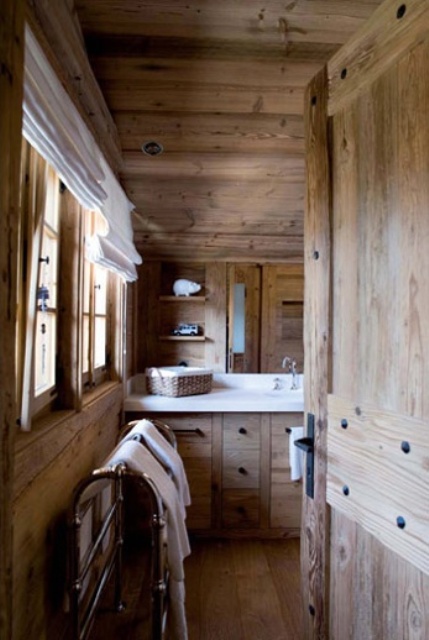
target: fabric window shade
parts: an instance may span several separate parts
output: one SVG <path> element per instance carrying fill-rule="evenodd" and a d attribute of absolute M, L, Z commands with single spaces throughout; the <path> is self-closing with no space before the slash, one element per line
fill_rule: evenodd
<path fill-rule="evenodd" d="M 90 239 L 87 244 L 87 255 L 88 259 L 118 273 L 128 282 L 138 279 L 135 265 L 143 262 L 134 246 L 130 213 L 134 207 L 127 197 L 70 97 L 62 85 L 48 61 L 30 28 L 26 24 L 25 66 L 23 112 L 23 135 L 28 141 L 55 170 L 65 185 L 85 209 L 101 211 L 107 223 L 106 232 Z"/>
<path fill-rule="evenodd" d="M 127 281 L 133 281 L 137 280 L 136 264 L 140 264 L 142 260 L 135 248 L 133 242 L 133 233 L 130 214 L 134 206 L 127 198 L 106 161 L 102 157 L 102 166 L 105 177 L 103 187 L 108 195 L 100 210 L 107 224 L 105 228 L 98 231 L 90 237 L 86 238 L 86 255 L 87 259 L 119 274 Z"/>
<path fill-rule="evenodd" d="M 75 106 L 54 72 L 32 32 L 27 25 L 25 33 L 26 38 L 23 113 L 23 135 L 40 154 L 56 171 L 64 183 L 82 205 L 88 208 L 100 207 L 107 196 L 100 182 L 105 178 L 101 164 L 101 153 L 91 134 L 82 120 Z"/>

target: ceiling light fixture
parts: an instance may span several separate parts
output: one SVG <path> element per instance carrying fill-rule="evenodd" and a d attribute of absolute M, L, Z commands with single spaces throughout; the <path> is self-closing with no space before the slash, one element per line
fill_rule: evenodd
<path fill-rule="evenodd" d="M 163 148 L 161 144 L 155 141 L 148 141 L 142 145 L 142 150 L 146 155 L 155 156 L 159 155 L 163 152 Z"/>

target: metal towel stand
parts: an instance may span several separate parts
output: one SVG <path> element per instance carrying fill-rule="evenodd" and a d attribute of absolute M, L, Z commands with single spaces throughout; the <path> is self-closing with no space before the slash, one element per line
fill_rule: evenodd
<path fill-rule="evenodd" d="M 131 478 L 147 491 L 150 499 L 152 548 L 151 553 L 151 586 L 152 640 L 160 640 L 164 639 L 167 604 L 168 574 L 166 567 L 164 543 L 165 509 L 157 487 L 148 474 L 133 472 L 122 462 L 111 467 L 102 467 L 94 470 L 76 486 L 73 496 L 69 547 L 70 577 L 70 601 L 73 632 L 73 640 L 86 640 L 93 624 L 96 610 L 106 585 L 113 572 L 115 581 L 114 598 L 115 609 L 119 612 L 125 608 L 122 599 L 122 581 L 124 529 L 124 499 L 123 484 L 125 478 Z M 83 518 L 83 506 L 100 495 L 110 485 L 113 489 L 113 498 L 99 525 L 97 534 L 83 562 L 81 558 L 81 529 Z M 85 600 L 85 582 L 91 578 L 91 570 L 102 557 L 102 565 L 95 583 L 90 590 L 90 595 Z M 172 429 L 160 421 L 152 421 L 175 449 L 176 440 Z M 121 434 L 121 440 L 128 434 L 138 421 L 126 425 Z M 144 438 L 138 434 L 132 437 L 144 444 Z M 103 552 L 103 544 L 109 548 Z"/>

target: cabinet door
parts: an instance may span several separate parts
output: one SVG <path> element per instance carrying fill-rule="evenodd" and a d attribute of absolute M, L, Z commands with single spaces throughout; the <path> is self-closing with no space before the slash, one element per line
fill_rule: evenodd
<path fill-rule="evenodd" d="M 261 421 L 259 414 L 224 414 L 223 421 L 222 466 L 222 526 L 226 528 L 258 528 L 260 520 L 260 498 L 259 494 L 260 480 L 260 462 Z"/>
<path fill-rule="evenodd" d="M 189 484 L 192 503 L 187 509 L 187 528 L 194 530 L 210 529 L 212 525 L 212 418 L 210 414 L 176 415 L 166 415 L 161 418 L 174 429 L 178 445 L 178 451 L 183 460 Z"/>
<path fill-rule="evenodd" d="M 291 531 L 299 532 L 301 517 L 302 485 L 302 481 L 292 481 L 290 477 L 289 454 L 289 437 L 285 430 L 289 427 L 303 425 L 303 414 L 299 413 L 271 414 L 271 484 L 270 507 L 270 528 L 286 528 Z"/>

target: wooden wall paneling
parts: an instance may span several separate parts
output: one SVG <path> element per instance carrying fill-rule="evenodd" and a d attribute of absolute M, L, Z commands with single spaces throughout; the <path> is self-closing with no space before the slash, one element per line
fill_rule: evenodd
<path fill-rule="evenodd" d="M 132 283 L 126 285 L 126 366 L 125 377 L 127 379 L 139 372 L 138 365 L 138 348 L 137 344 L 138 328 L 138 287 L 137 283 Z"/>
<path fill-rule="evenodd" d="M 140 372 L 144 371 L 147 366 L 158 366 L 157 357 L 159 346 L 158 341 L 159 319 L 159 310 L 158 298 L 160 289 L 161 277 L 161 268 L 159 263 L 155 262 L 145 262 L 138 270 L 139 277 L 138 284 L 138 323 L 137 327 L 139 356 L 138 361 L 138 367 Z"/>
<path fill-rule="evenodd" d="M 330 85 L 329 110 L 330 115 L 334 114 L 367 90 L 369 86 L 391 66 L 410 48 L 426 35 L 429 27 L 429 14 L 426 0 L 412 0 L 405 3 L 397 3 L 385 0 L 374 12 L 369 21 L 355 34 L 346 43 L 337 54 L 333 56 L 328 65 L 328 73 Z"/>
<path fill-rule="evenodd" d="M 79 414 L 64 412 L 62 420 L 46 424 L 34 432 L 22 434 L 17 439 L 15 470 L 14 522 L 14 540 L 13 553 L 14 575 L 13 595 L 15 612 L 12 633 L 6 637 L 21 640 L 36 637 L 63 638 L 68 621 L 68 617 L 64 610 L 64 598 L 66 586 L 67 548 L 66 514 L 75 484 L 95 466 L 100 465 L 108 453 L 114 447 L 118 433 L 122 399 L 122 385 L 114 385 L 100 399 L 89 404 Z"/>
<path fill-rule="evenodd" d="M 0 388 L 1 426 L 0 452 L 0 637 L 10 638 L 12 631 L 13 607 L 12 587 L 13 571 L 12 549 L 13 539 L 13 521 L 12 500 L 14 467 L 13 450 L 17 416 L 15 366 L 15 348 L 18 242 L 20 176 L 21 134 L 23 69 L 24 5 L 23 0 L 6 0 L 2 5 L 2 18 L 0 22 L 0 178 L 1 187 L 0 202 L 0 264 L 2 273 L 0 294 L 0 348 L 2 356 L 0 360 L 0 370 L 2 383 Z"/>
<path fill-rule="evenodd" d="M 305 422 L 309 413 L 315 415 L 315 476 L 314 499 L 303 495 L 303 507 L 301 545 L 301 563 L 303 579 L 304 619 L 305 638 L 329 639 L 328 610 L 328 553 L 329 533 L 326 499 L 326 456 L 327 396 L 329 384 L 330 332 L 330 240 L 331 226 L 330 173 L 328 153 L 327 84 L 327 74 L 325 68 L 315 77 L 307 88 L 305 104 L 305 118 L 307 153 L 307 204 L 304 223 L 305 234 L 304 266 L 305 270 L 304 315 L 304 384 Z"/>
<path fill-rule="evenodd" d="M 206 292 L 205 313 L 205 365 L 217 372 L 226 372 L 226 349 L 227 351 L 226 339 L 227 305 L 226 296 L 226 263 L 209 263 L 206 265 L 205 288 Z"/>

